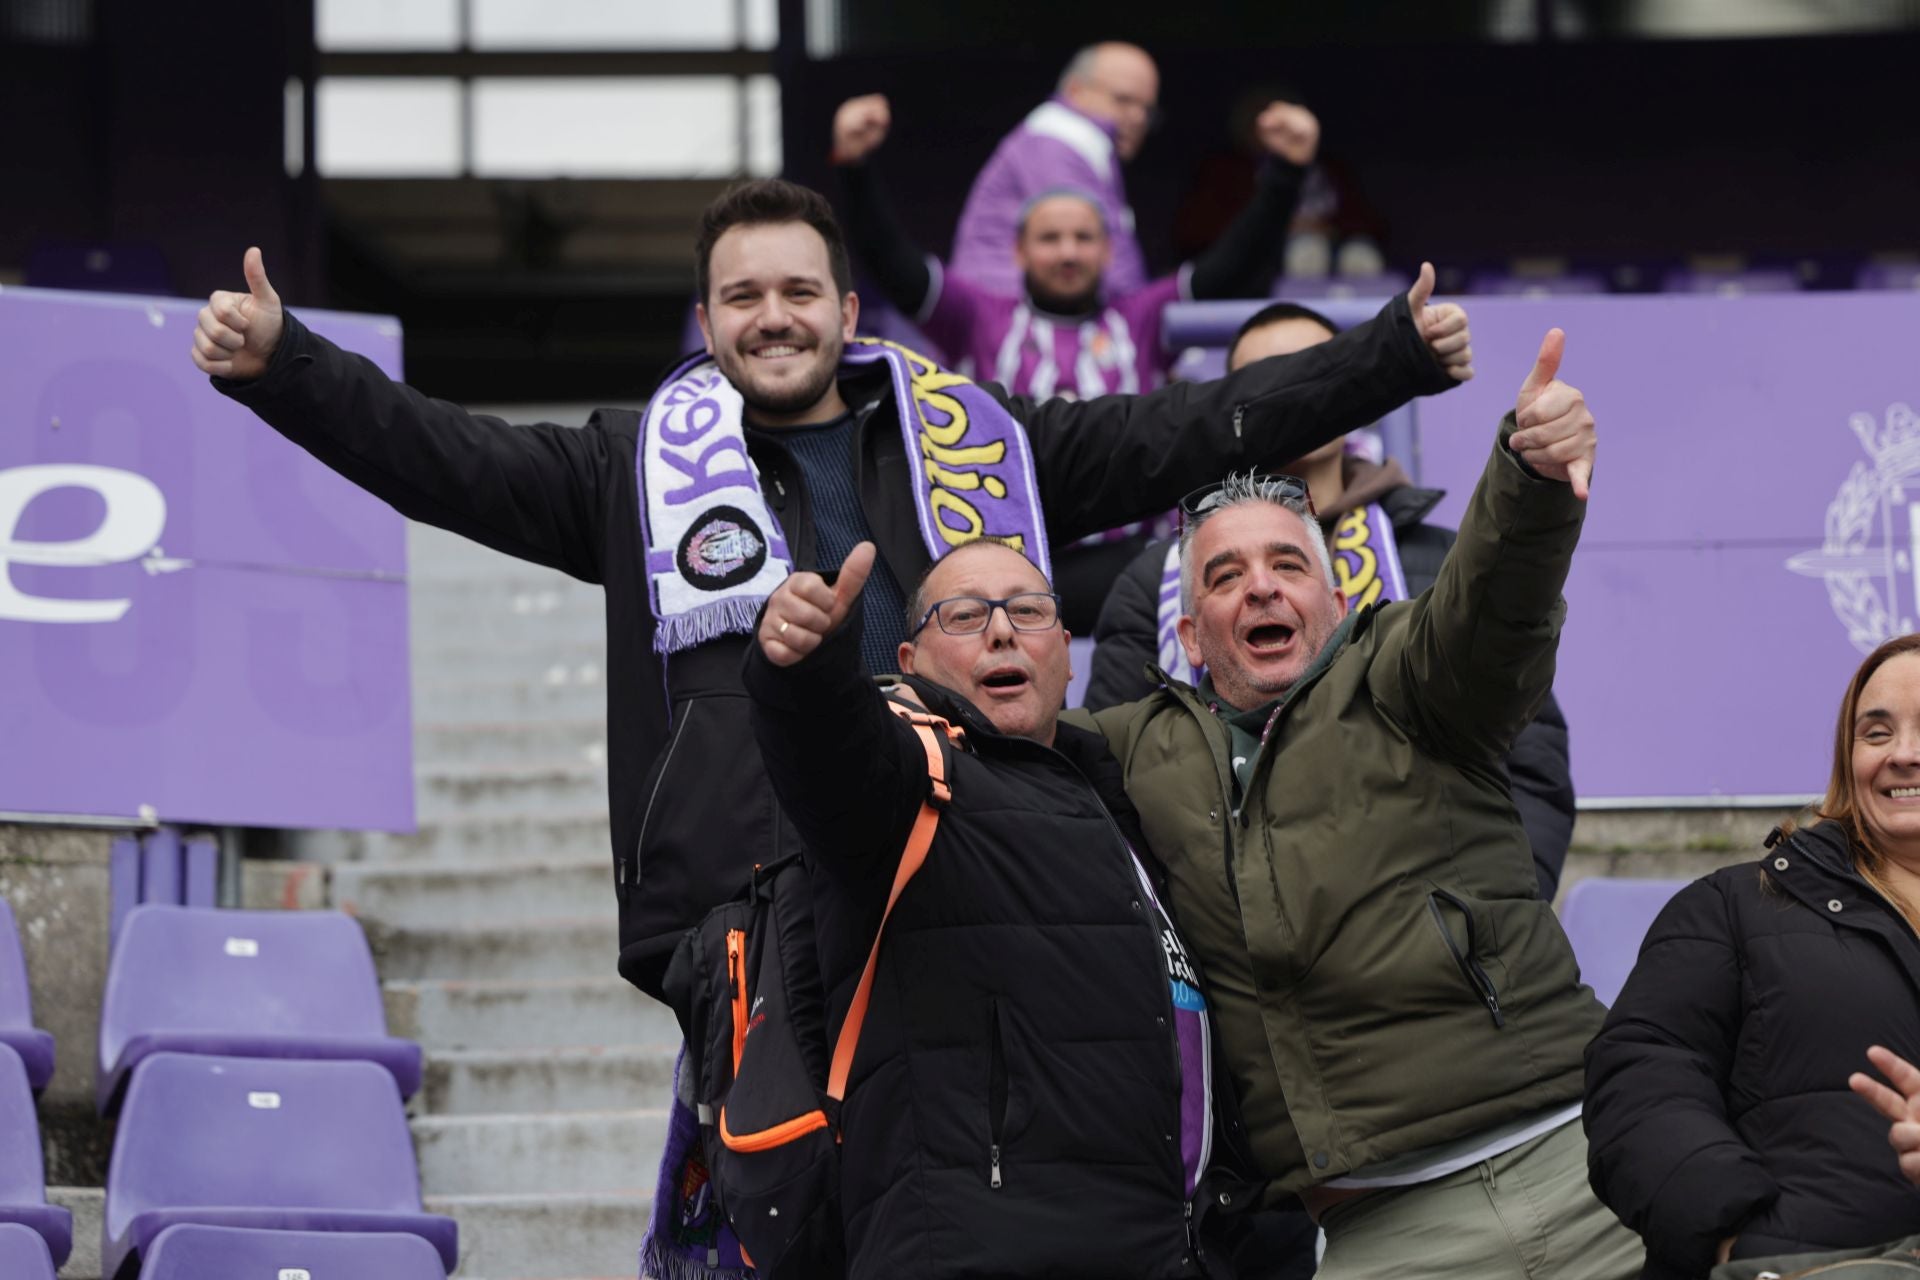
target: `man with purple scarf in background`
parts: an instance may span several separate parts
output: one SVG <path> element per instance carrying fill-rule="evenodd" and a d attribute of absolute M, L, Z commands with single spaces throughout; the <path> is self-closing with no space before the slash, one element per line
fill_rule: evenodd
<path fill-rule="evenodd" d="M 1006 253 L 1024 208 L 1043 191 L 1063 187 L 1089 192 L 1100 200 L 1115 248 L 1108 282 L 1114 291 L 1132 291 L 1145 285 L 1148 279 L 1119 165 L 1138 154 L 1156 115 L 1159 87 L 1158 69 L 1149 54 L 1131 43 L 1107 42 L 1080 49 L 1063 72 L 1054 96 L 1034 109 L 1000 144 L 974 181 L 956 229 L 952 266 L 956 271 L 1000 292 L 1017 292 L 1020 274 Z"/>

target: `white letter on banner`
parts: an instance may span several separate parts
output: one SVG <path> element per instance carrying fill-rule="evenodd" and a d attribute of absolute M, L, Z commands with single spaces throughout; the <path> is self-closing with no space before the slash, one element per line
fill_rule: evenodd
<path fill-rule="evenodd" d="M 9 565 L 94 567 L 137 559 L 157 545 L 166 523 L 166 503 L 160 489 L 148 478 L 125 470 L 85 464 L 47 464 L 0 470 L 0 621 L 63 623 L 112 623 L 122 618 L 132 600 L 70 600 L 28 595 L 13 586 L 8 573 Z M 83 538 L 54 542 L 15 541 L 18 525 L 31 501 L 43 494 L 69 486 L 93 490 L 105 501 L 106 514 L 96 531 Z"/>

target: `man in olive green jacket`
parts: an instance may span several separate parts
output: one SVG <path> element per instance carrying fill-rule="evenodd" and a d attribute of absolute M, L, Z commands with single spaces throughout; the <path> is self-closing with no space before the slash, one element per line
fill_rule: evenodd
<path fill-rule="evenodd" d="M 1289 477 L 1240 477 L 1188 501 L 1182 548 L 1182 645 L 1207 672 L 1198 689 L 1169 681 L 1145 700 L 1099 713 L 1151 847 L 1167 865 L 1175 909 L 1204 967 L 1220 1045 L 1238 1100 L 1244 1150 L 1275 1203 L 1297 1194 L 1328 1232 L 1321 1280 L 1400 1275 L 1629 1277 L 1640 1270 L 1641 1245 L 1589 1192 L 1579 1119 L 1583 1048 L 1603 1020 L 1549 904 L 1538 899 L 1528 844 L 1499 763 L 1550 687 L 1564 604 L 1560 597 L 1581 524 L 1594 450 L 1594 422 L 1579 392 L 1555 379 L 1565 336 L 1552 330 L 1507 420 L 1436 584 L 1417 600 L 1347 613 L 1303 489 Z"/>

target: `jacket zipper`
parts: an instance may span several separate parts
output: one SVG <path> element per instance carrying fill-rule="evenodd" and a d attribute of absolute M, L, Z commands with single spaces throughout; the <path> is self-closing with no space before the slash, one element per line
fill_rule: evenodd
<path fill-rule="evenodd" d="M 996 1190 L 1002 1189 L 1001 1147 L 1009 1088 L 999 1002 L 991 999 L 989 1006 L 991 1020 L 990 1033 L 989 1123 L 990 1131 L 990 1163 L 989 1188 Z"/>
<path fill-rule="evenodd" d="M 676 726 L 666 749 L 660 772 L 656 775 L 655 782 L 643 814 L 641 826 L 634 842 L 630 860 L 633 870 L 631 881 L 634 886 L 638 886 L 641 852 L 652 812 L 678 746 L 683 737 L 686 726 L 699 699 L 688 699 L 685 712 Z M 623 861 L 618 868 L 617 887 L 625 886 L 627 861 Z"/>
<path fill-rule="evenodd" d="M 1466 904 L 1450 892 L 1436 889 L 1426 896 L 1433 921 L 1457 967 L 1487 1008 L 1496 1028 L 1504 1028 L 1504 1016 L 1499 1002 L 1496 987 L 1472 954 L 1477 950 L 1473 917 Z M 1446 902 L 1460 912 L 1466 921 L 1468 936 L 1468 950 L 1465 954 L 1459 949 L 1439 909 L 1439 901 Z"/>

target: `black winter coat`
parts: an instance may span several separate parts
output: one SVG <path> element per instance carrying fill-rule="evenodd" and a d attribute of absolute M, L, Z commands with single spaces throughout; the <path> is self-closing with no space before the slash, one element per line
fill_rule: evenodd
<path fill-rule="evenodd" d="M 885 930 L 867 1018 L 844 1102 L 841 1181 L 851 1277 L 1092 1277 L 1154 1280 L 1195 1275 L 1178 1138 L 1181 1076 L 1165 947 L 1127 848 L 1144 849 L 1114 761 L 1097 735 L 1062 726 L 1054 748 L 998 733 L 972 706 L 936 684 L 909 679 L 928 709 L 966 728 L 968 749 L 952 758 L 951 797 L 923 867 L 903 892 Z M 753 645 L 743 666 L 755 733 L 777 798 L 813 852 L 817 931 L 831 1027 L 845 1017 L 911 827 L 928 789 L 924 749 L 859 667 L 855 618 L 795 666 L 777 668 Z"/>
<path fill-rule="evenodd" d="M 408 516 L 605 587 L 607 603 L 609 792 L 615 890 L 620 904 L 620 973 L 654 996 L 679 935 L 747 882 L 751 869 L 798 847 L 761 777 L 758 758 L 739 749 L 750 735 L 738 673 L 748 636 L 727 635 L 666 660 L 655 652 L 636 475 L 636 442 L 642 419 L 635 409 L 596 409 L 585 428 L 509 425 L 395 383 L 370 362 L 316 336 L 290 314 L 267 373 L 250 383 L 215 379 L 213 385 L 334 470 Z M 1058 547 L 1087 534 L 1166 511 L 1184 493 L 1230 469 L 1301 454 L 1418 396 L 1454 386 L 1421 339 L 1404 295 L 1370 321 L 1297 355 L 1265 360 L 1216 382 L 1176 384 L 1145 395 L 1037 402 L 986 385 L 1028 432 L 1050 539 Z M 899 583 L 910 587 L 929 563 L 911 498 L 909 465 L 890 392 L 865 421 L 851 465 L 878 551 Z M 748 430 L 746 444 L 799 569 L 822 569 L 805 485 L 778 432 Z"/>
<path fill-rule="evenodd" d="M 1837 823 L 1819 823 L 1776 844 L 1760 862 L 1723 869 L 1681 890 L 1655 920 L 1624 989 L 1587 1053 L 1586 1119 L 1592 1188 L 1648 1245 L 1647 1280 L 1705 1276 L 1721 1239 L 1737 1235 L 1733 1257 L 1748 1258 L 1876 1244 L 1920 1231 L 1920 1193 L 1902 1177 L 1887 1138 L 1888 1122 L 1846 1085 L 1850 1073 L 1869 1069 L 1866 1048 L 1878 1042 L 1911 1059 L 1920 1049 L 1920 943 L 1904 920 L 1852 870 L 1846 837 Z"/>
<path fill-rule="evenodd" d="M 1576 808 L 1570 769 L 1568 724 L 1551 691 L 1534 718 L 1516 738 L 1506 761 L 1513 800 L 1530 842 L 1540 897 L 1553 900 L 1571 841 Z M 1116 580 L 1099 616 L 1095 632 L 1096 645 L 1084 705 L 1094 711 L 1143 698 L 1158 685 L 1145 672 L 1157 663 L 1157 604 L 1168 541 L 1152 542 Z M 1456 536 L 1453 530 L 1426 523 L 1424 518 L 1444 496 L 1443 491 L 1406 486 L 1388 491 L 1378 500 L 1394 527 L 1396 546 L 1409 590 L 1417 594 L 1431 587 Z"/>

